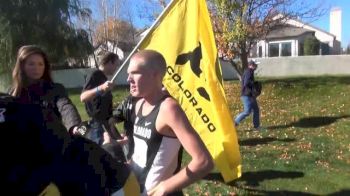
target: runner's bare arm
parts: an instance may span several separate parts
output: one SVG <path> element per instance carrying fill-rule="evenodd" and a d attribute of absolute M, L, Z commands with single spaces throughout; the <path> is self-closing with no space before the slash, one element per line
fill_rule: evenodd
<path fill-rule="evenodd" d="M 174 133 L 179 140 L 184 148 L 190 156 L 191 160 L 188 165 L 187 165 L 175 175 L 161 182 L 161 183 L 148 193 L 150 195 L 166 194 L 183 188 L 203 177 L 212 170 L 213 166 L 213 161 L 207 149 L 199 136 L 191 125 L 184 112 L 179 105 L 173 98 L 168 98 L 162 103 L 156 124 L 157 130 L 163 134 L 170 135 L 169 129 Z"/>

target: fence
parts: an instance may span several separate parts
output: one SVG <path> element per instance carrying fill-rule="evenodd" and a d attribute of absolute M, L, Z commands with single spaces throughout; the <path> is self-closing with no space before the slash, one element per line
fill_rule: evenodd
<path fill-rule="evenodd" d="M 263 58 L 255 59 L 260 62 L 260 63 L 256 72 L 256 75 L 260 77 L 284 77 L 307 76 L 338 75 L 350 75 L 350 55 L 328 55 L 326 56 L 311 56 L 289 57 Z M 85 82 L 85 79 L 94 69 L 68 69 L 66 70 L 57 70 L 53 71 L 52 76 L 55 81 L 62 84 L 67 88 L 82 88 Z M 232 80 L 237 79 L 235 71 L 229 63 L 225 62 L 221 62 L 223 75 L 224 80 Z M 120 74 L 117 77 L 115 83 L 118 85 L 127 85 L 127 75 L 126 71 L 127 67 L 124 67 Z M 4 81 L 10 79 L 7 77 L 1 76 L 0 81 L 0 90 L 3 91 L 9 88 L 8 83 Z"/>

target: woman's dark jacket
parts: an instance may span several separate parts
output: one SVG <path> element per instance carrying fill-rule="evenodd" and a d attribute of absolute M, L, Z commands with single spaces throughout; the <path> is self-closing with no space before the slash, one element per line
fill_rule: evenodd
<path fill-rule="evenodd" d="M 75 126 L 81 124 L 81 119 L 79 114 L 76 108 L 72 102 L 69 98 L 65 89 L 63 85 L 56 83 L 44 81 L 41 80 L 22 89 L 22 91 L 19 97 L 17 97 L 20 103 L 29 104 L 40 104 L 46 122 L 62 122 L 69 132 Z"/>

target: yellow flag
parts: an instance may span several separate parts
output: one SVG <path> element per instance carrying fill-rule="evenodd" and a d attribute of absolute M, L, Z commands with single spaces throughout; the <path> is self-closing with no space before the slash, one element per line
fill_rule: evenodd
<path fill-rule="evenodd" d="M 216 167 L 221 173 L 226 183 L 241 176 L 241 160 L 236 132 L 227 104 L 223 87 L 221 68 L 218 60 L 217 51 L 211 24 L 205 0 L 174 0 L 170 5 L 166 12 L 162 15 L 157 25 L 150 32 L 141 43 L 140 49 L 152 49 L 162 53 L 167 62 L 167 72 L 163 82 L 170 94 L 177 99 L 193 126 L 200 136 L 214 159 Z"/>

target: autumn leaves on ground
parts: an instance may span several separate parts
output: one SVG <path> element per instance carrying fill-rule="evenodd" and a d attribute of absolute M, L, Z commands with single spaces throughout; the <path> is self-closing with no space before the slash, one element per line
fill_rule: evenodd
<path fill-rule="evenodd" d="M 202 180 L 185 189 L 184 193 L 190 195 L 280 195 L 321 195 L 350 195 L 350 77 L 326 77 L 319 77 L 278 79 L 257 79 L 263 82 L 263 93 L 258 99 L 260 105 L 262 126 L 266 129 L 260 132 L 252 130 L 251 116 L 245 120 L 237 129 L 242 159 L 243 173 L 242 177 L 228 184 L 224 183 L 218 171 L 214 171 Z M 242 110 L 239 94 L 240 86 L 238 81 L 229 81 L 224 83 L 226 95 L 232 118 Z M 78 103 L 79 91 L 71 91 L 71 99 L 78 105 L 79 111 L 84 117 L 85 113 L 83 105 Z M 124 89 L 119 89 L 114 92 L 116 103 L 128 92 Z M 184 162 L 189 158 L 184 153 Z"/>

